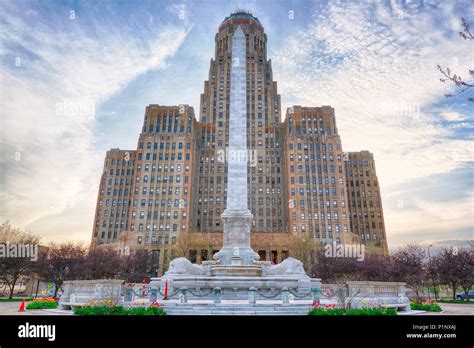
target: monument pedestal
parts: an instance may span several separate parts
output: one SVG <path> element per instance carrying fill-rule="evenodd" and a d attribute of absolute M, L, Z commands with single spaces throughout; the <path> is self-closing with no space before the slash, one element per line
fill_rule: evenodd
<path fill-rule="evenodd" d="M 254 267 L 254 263 L 259 260 L 259 256 L 250 246 L 250 237 L 253 215 L 247 210 L 232 210 L 226 209 L 221 216 L 224 224 L 223 247 L 219 252 L 214 255 L 213 259 L 217 261 L 220 266 L 250 266 Z M 236 269 L 243 268 L 241 267 L 237 267 Z"/>

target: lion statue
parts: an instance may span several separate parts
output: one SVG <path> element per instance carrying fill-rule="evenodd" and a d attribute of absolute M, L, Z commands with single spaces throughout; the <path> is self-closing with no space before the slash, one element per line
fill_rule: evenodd
<path fill-rule="evenodd" d="M 272 265 L 268 270 L 268 275 L 278 275 L 299 274 L 305 274 L 305 273 L 302 262 L 294 258 L 290 257 L 289 257 L 280 263 L 276 265 Z"/>
<path fill-rule="evenodd" d="M 174 259 L 170 263 L 169 268 L 165 275 L 175 274 L 184 275 L 203 275 L 205 272 L 202 266 L 192 263 L 187 259 L 183 257 Z"/>

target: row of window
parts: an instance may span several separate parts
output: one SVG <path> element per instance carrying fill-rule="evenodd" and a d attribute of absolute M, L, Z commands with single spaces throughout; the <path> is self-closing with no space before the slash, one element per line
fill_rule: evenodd
<path fill-rule="evenodd" d="M 331 213 L 332 212 L 326 212 L 328 213 L 320 212 L 322 213 L 307 214 L 307 219 L 311 221 L 314 215 L 314 220 L 325 220 L 325 219 L 329 221 L 332 220 L 332 216 L 334 220 L 339 220 L 339 212 L 335 212 Z M 305 220 L 306 215 L 305 212 L 301 212 L 300 215 L 300 220 Z M 346 212 L 342 212 L 341 214 L 342 220 L 346 220 L 347 218 Z M 292 212 L 291 214 L 291 218 L 292 220 L 296 220 L 296 212 Z"/>

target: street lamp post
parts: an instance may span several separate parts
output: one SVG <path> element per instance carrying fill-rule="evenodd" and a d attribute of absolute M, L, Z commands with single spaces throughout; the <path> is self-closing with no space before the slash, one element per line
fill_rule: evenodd
<path fill-rule="evenodd" d="M 433 245 L 429 245 L 428 248 L 429 267 L 431 268 L 432 264 L 431 266 L 431 255 L 430 250 Z M 430 288 L 428 284 L 428 295 L 429 299 L 431 299 L 430 292 Z M 433 287 L 435 287 L 434 282 L 434 277 L 432 277 Z M 436 292 L 434 288 L 435 295 L 436 297 Z"/>

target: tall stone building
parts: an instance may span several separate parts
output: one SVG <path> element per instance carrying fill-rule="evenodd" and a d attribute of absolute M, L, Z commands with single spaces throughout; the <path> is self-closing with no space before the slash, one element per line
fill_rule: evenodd
<path fill-rule="evenodd" d="M 288 217 L 290 232 L 311 238 L 323 243 L 344 242 L 350 232 L 348 203 L 342 146 L 340 137 L 337 130 L 333 107 L 328 106 L 316 107 L 306 107 L 294 106 L 288 110 L 284 128 L 285 136 L 286 173 L 287 177 L 286 188 L 290 203 L 288 211 Z"/>
<path fill-rule="evenodd" d="M 215 53 L 210 62 L 209 76 L 200 99 L 200 118 L 197 122 L 192 108 L 186 105 L 174 106 L 149 105 L 146 109 L 143 128 L 135 151 L 111 150 L 107 154 L 99 192 L 92 244 L 116 246 L 121 250 L 132 247 L 145 247 L 153 251 L 154 266 L 160 274 L 173 257 L 178 237 L 190 234 L 201 242 L 198 250 L 190 250 L 189 255 L 193 262 L 209 259 L 222 245 L 223 222 L 221 216 L 227 206 L 227 157 L 237 155 L 228 152 L 231 78 L 232 67 L 245 65 L 246 73 L 246 119 L 248 159 L 247 204 L 254 218 L 252 225 L 252 246 L 260 255 L 261 259 L 279 262 L 288 256 L 294 240 L 311 240 L 317 243 L 373 242 L 373 229 L 377 237 L 376 245 L 382 253 L 386 253 L 385 232 L 379 190 L 372 189 L 374 210 L 367 210 L 368 217 L 356 224 L 352 222 L 352 216 L 365 213 L 362 193 L 353 189 L 340 137 L 337 130 L 334 109 L 329 106 L 315 107 L 290 107 L 283 122 L 281 114 L 281 99 L 273 79 L 272 64 L 267 55 L 267 37 L 259 20 L 251 14 L 239 10 L 223 20 L 215 37 Z M 245 52 L 232 52 L 232 37 L 239 26 L 245 37 Z M 371 157 L 370 181 L 376 181 L 375 168 Z M 362 224 L 370 227 L 370 239 L 360 231 Z M 128 163 L 121 159 L 125 154 L 130 155 Z"/>
<path fill-rule="evenodd" d="M 133 184 L 135 173 L 134 169 L 136 152 L 133 150 L 121 150 L 117 148 L 107 151 L 106 157 L 104 163 L 104 167 L 100 182 L 91 244 L 96 245 L 117 243 L 120 232 L 125 231 L 129 228 L 129 208 Z"/>
<path fill-rule="evenodd" d="M 350 220 L 351 230 L 356 236 L 359 241 L 367 245 L 371 250 L 378 251 L 384 254 L 388 254 L 388 249 L 380 189 L 376 172 L 373 154 L 368 151 L 347 152 L 345 159 L 347 193 L 350 213 Z"/>

